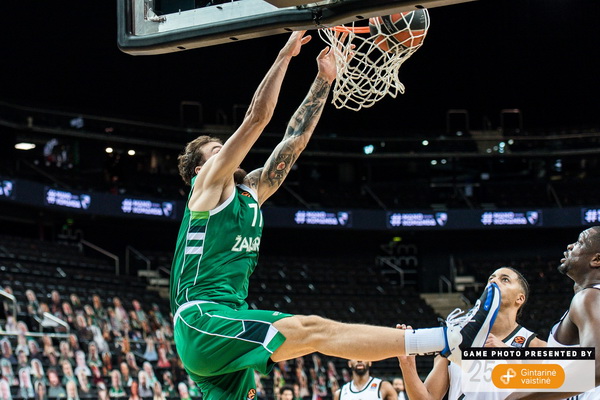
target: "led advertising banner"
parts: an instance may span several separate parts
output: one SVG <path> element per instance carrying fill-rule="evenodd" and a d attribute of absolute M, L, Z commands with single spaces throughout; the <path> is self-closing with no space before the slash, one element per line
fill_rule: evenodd
<path fill-rule="evenodd" d="M 2 197 L 6 199 L 13 199 L 14 197 L 14 190 L 15 188 L 14 181 L 10 180 L 0 180 L 0 197 Z"/>
<path fill-rule="evenodd" d="M 63 207 L 65 208 L 86 210 L 90 208 L 92 200 L 91 194 L 86 193 L 77 193 L 68 191 L 49 188 L 45 188 L 44 204 L 51 206 Z"/>
<path fill-rule="evenodd" d="M 401 210 L 351 209 L 304 209 L 268 206 L 261 209 L 267 226 L 283 228 L 309 228 L 396 231 L 411 230 L 441 230 L 522 228 L 527 229 L 547 227 L 572 227 L 600 225 L 600 206 L 533 209 L 512 209 L 490 210 L 454 209 L 441 211 L 425 210 L 405 211 Z M 121 218 L 146 218 L 170 221 L 180 221 L 185 205 L 183 200 L 160 199 L 138 196 L 117 195 L 52 187 L 26 180 L 0 177 L 0 201 L 7 201 L 17 204 L 51 209 L 68 213 L 72 212 Z"/>

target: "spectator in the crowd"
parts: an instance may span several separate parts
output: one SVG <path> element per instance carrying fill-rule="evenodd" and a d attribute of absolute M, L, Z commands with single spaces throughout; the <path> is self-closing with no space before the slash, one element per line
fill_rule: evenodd
<path fill-rule="evenodd" d="M 49 381 L 48 396 L 50 398 L 65 398 L 67 394 L 65 388 L 61 384 L 56 370 L 52 368 L 47 371 L 48 383 Z"/>
<path fill-rule="evenodd" d="M 194 381 L 193 381 L 189 375 L 188 376 L 187 380 L 188 388 L 188 392 L 191 398 L 192 397 L 200 397 L 200 391 L 198 387 Z"/>
<path fill-rule="evenodd" d="M 140 332 L 142 329 L 142 325 L 141 321 L 139 321 L 138 317 L 135 311 L 131 310 L 130 312 L 129 310 L 129 325 L 131 330 Z"/>
<path fill-rule="evenodd" d="M 93 342 L 97 345 L 99 354 L 100 353 L 109 352 L 109 346 L 105 338 L 102 331 L 99 327 L 95 325 L 91 325 L 89 328 L 91 331 L 93 335 Z M 109 326 L 106 323 L 105 326 Z"/>
<path fill-rule="evenodd" d="M 60 293 L 56 290 L 52 290 L 51 295 L 50 309 L 52 314 L 53 314 L 58 317 L 57 313 L 58 314 L 62 316 L 62 309 Z"/>
<path fill-rule="evenodd" d="M 110 372 L 111 380 L 111 385 L 109 391 L 109 396 L 112 398 L 126 397 L 126 393 L 121 380 L 121 373 L 117 370 L 113 370 Z"/>
<path fill-rule="evenodd" d="M 296 381 L 299 385 L 300 395 L 302 397 L 306 397 L 310 396 L 310 393 L 308 379 L 305 368 L 304 359 L 303 357 L 299 357 L 295 359 L 296 365 L 296 370 L 295 368 L 296 376 Z"/>
<path fill-rule="evenodd" d="M 138 383 L 139 395 L 144 398 L 153 396 L 152 388 L 150 380 L 146 372 L 142 370 L 138 374 Z"/>
<path fill-rule="evenodd" d="M 51 337 L 45 334 L 42 338 L 43 352 L 43 356 L 45 357 L 49 357 L 49 354 L 57 354 L 57 351 L 54 345 Z"/>
<path fill-rule="evenodd" d="M 317 374 L 317 379 L 313 381 L 312 389 L 313 391 L 313 398 L 318 400 L 322 400 L 332 394 L 328 391 L 327 380 L 325 375 L 321 373 Z"/>
<path fill-rule="evenodd" d="M 163 374 L 163 391 L 167 397 L 171 398 L 172 397 L 176 396 L 176 390 L 174 382 L 172 376 L 171 372 L 167 371 L 166 370 Z"/>
<path fill-rule="evenodd" d="M 104 325 L 109 323 L 109 320 L 106 309 L 105 309 L 99 296 L 96 294 L 92 296 L 92 306 L 94 317 L 96 321 L 97 326 L 101 327 Z"/>
<path fill-rule="evenodd" d="M 293 387 L 292 387 L 288 385 L 283 385 L 279 390 L 279 395 L 278 399 L 281 400 L 294 400 L 294 394 Z"/>
<path fill-rule="evenodd" d="M 105 385 L 105 382 L 103 378 L 102 373 L 99 367 L 95 365 L 92 364 L 90 370 L 91 368 L 92 376 L 92 382 L 95 387 L 98 388 L 103 385 Z"/>
<path fill-rule="evenodd" d="M 132 302 L 133 311 L 134 311 L 136 315 L 138 320 L 141 322 L 147 321 L 147 317 L 145 312 L 141 306 L 140 302 L 136 299 L 135 298 Z"/>
<path fill-rule="evenodd" d="M 148 361 L 153 362 L 158 360 L 158 356 L 157 351 L 155 345 L 155 341 L 153 337 L 151 336 L 147 336 L 145 340 L 146 344 L 146 348 L 143 357 Z"/>
<path fill-rule="evenodd" d="M 83 351 L 79 350 L 75 353 L 75 362 L 76 366 L 74 371 L 75 375 L 79 376 L 79 372 L 81 371 L 87 376 L 91 376 L 91 371 L 87 365 L 86 364 L 85 354 Z"/>
<path fill-rule="evenodd" d="M 170 368 L 171 364 L 167 357 L 167 352 L 165 348 L 166 347 L 160 346 L 158 349 L 158 354 L 157 367 L 160 368 Z"/>
<path fill-rule="evenodd" d="M 141 333 L 143 337 L 147 337 L 153 335 L 153 332 L 148 321 L 142 321 L 141 324 Z"/>
<path fill-rule="evenodd" d="M 134 381 L 130 389 L 130 393 L 129 398 L 128 400 L 141 400 L 141 397 L 139 391 L 139 385 L 137 381 Z"/>
<path fill-rule="evenodd" d="M 69 325 L 73 325 L 75 322 L 75 314 L 73 311 L 73 307 L 71 307 L 71 303 L 67 301 L 63 301 L 61 306 L 62 312 L 62 320 L 69 324 Z"/>
<path fill-rule="evenodd" d="M 89 366 L 94 365 L 98 366 L 102 366 L 102 361 L 99 354 L 97 345 L 95 342 L 91 342 L 88 344 L 88 348 L 87 365 Z"/>
<path fill-rule="evenodd" d="M 70 294 L 70 300 L 74 311 L 77 313 L 83 312 L 83 306 L 80 299 L 78 295 L 74 293 Z"/>
<path fill-rule="evenodd" d="M 157 379 L 155 375 L 154 370 L 151 363 L 146 361 L 146 362 L 143 363 L 143 369 L 146 373 L 147 374 L 150 385 L 152 385 Z"/>
<path fill-rule="evenodd" d="M 13 350 L 10 341 L 6 338 L 5 338 L 0 341 L 0 346 L 2 354 L 1 360 L 2 359 L 8 360 L 10 364 L 15 365 L 17 364 L 17 360 L 13 353 Z"/>
<path fill-rule="evenodd" d="M 17 377 L 14 374 L 11 362 L 7 359 L 3 358 L 0 361 L 0 368 L 2 375 L 3 378 L 8 382 L 10 386 L 15 386 L 19 385 Z"/>
<path fill-rule="evenodd" d="M 71 363 L 66 360 L 63 360 L 61 364 L 63 375 L 62 382 L 63 386 L 67 387 L 66 386 L 66 384 L 70 381 L 74 381 L 77 386 L 78 383 L 77 378 L 74 373 Z"/>
<path fill-rule="evenodd" d="M 106 308 L 107 318 L 107 322 L 110 329 L 112 335 L 116 337 L 122 336 L 121 335 L 122 328 L 122 324 L 121 322 L 117 317 L 113 307 L 108 307 Z"/>
<path fill-rule="evenodd" d="M 55 353 L 50 353 L 47 358 L 48 360 L 48 364 L 52 367 L 57 367 L 59 366 L 58 355 Z"/>
<path fill-rule="evenodd" d="M 90 393 L 91 389 L 91 384 L 88 377 L 83 370 L 79 370 L 76 374 L 79 384 L 79 390 L 85 398 L 86 395 Z"/>
<path fill-rule="evenodd" d="M 30 359 L 35 359 L 42 360 L 43 356 L 38 343 L 36 340 L 28 340 L 27 345 L 28 343 L 29 355 Z"/>
<path fill-rule="evenodd" d="M 29 329 L 26 323 L 22 321 L 17 321 L 16 326 L 16 330 L 17 334 L 23 335 L 27 335 L 29 333 Z"/>
<path fill-rule="evenodd" d="M 39 306 L 37 311 L 38 317 L 43 319 L 45 313 L 52 314 L 49 305 L 45 302 L 41 302 L 40 301 Z"/>
<path fill-rule="evenodd" d="M 104 383 L 98 386 L 98 400 L 110 400 L 109 393 L 105 384 Z"/>
<path fill-rule="evenodd" d="M 117 340 L 115 345 L 117 356 L 125 356 L 129 353 L 131 352 L 131 348 L 129 339 L 127 335 L 123 335 L 118 342 Z"/>
<path fill-rule="evenodd" d="M 12 400 L 12 396 L 9 383 L 6 379 L 0 379 L 0 400 Z"/>
<path fill-rule="evenodd" d="M 20 309 L 20 305 L 21 304 L 17 303 L 16 308 L 16 310 L 14 310 L 14 303 L 5 298 L 4 299 L 3 303 L 2 301 L 2 306 L 4 310 L 4 315 L 6 315 L 8 320 L 8 315 L 13 315 L 14 311 L 16 311 L 18 316 L 18 314 L 21 310 Z M 14 295 L 12 287 L 8 285 L 4 287 L 4 291 L 12 295 Z"/>
<path fill-rule="evenodd" d="M 335 365 L 333 361 L 328 361 L 327 364 L 327 377 L 330 382 L 334 379 L 338 382 L 340 378 L 337 372 Z"/>
<path fill-rule="evenodd" d="M 265 399 L 266 397 L 266 393 L 262 382 L 261 375 L 258 371 L 254 370 L 254 379 L 256 387 L 256 399 L 261 400 Z M 192 393 L 192 392 L 193 391 L 189 390 L 190 394 L 191 397 L 195 397 Z M 193 382 L 190 377 L 189 379 L 188 377 L 188 383 Z M 190 388 L 191 389 L 191 385 Z"/>
<path fill-rule="evenodd" d="M 19 371 L 19 396 L 24 399 L 34 399 L 34 390 L 29 368 L 20 368 Z"/>
<path fill-rule="evenodd" d="M 85 316 L 82 314 L 78 314 L 75 318 L 75 323 L 77 331 L 77 336 L 76 336 L 81 343 L 88 343 L 94 340 L 94 333 L 87 324 Z"/>
<path fill-rule="evenodd" d="M 93 296 L 92 294 L 92 306 L 94 310 L 94 312 L 97 317 L 98 318 L 102 319 L 106 319 L 106 311 L 102 303 L 102 301 L 99 295 L 98 294 L 94 294 Z"/>
<path fill-rule="evenodd" d="M 47 382 L 43 366 L 40 360 L 38 359 L 32 359 L 30 364 L 31 366 L 31 374 L 33 378 L 34 383 L 40 381 L 41 381 L 46 384 Z"/>
<path fill-rule="evenodd" d="M 159 304 L 153 303 L 152 306 L 152 312 L 157 323 L 161 326 L 167 325 L 167 321 L 164 317 L 158 305 Z"/>
<path fill-rule="evenodd" d="M 94 310 L 92 306 L 86 303 L 83 307 L 83 314 L 85 318 L 86 322 L 88 326 L 95 325 L 99 325 L 100 322 L 96 316 Z"/>
<path fill-rule="evenodd" d="M 67 400 L 79 400 L 79 396 L 77 388 L 77 383 L 73 381 L 68 381 L 66 385 Z"/>
<path fill-rule="evenodd" d="M 180 382 L 178 385 L 178 391 L 180 399 L 181 400 L 190 400 L 191 398 L 189 394 L 187 385 L 183 382 Z"/>
<path fill-rule="evenodd" d="M 64 340 L 62 340 L 59 344 L 59 349 L 60 353 L 59 362 L 62 366 L 63 361 L 69 362 L 73 367 L 74 363 L 74 354 L 68 341 Z"/>
<path fill-rule="evenodd" d="M 122 381 L 124 386 L 127 387 L 131 387 L 132 381 L 133 383 L 133 378 L 130 373 L 129 367 L 127 363 L 123 361 L 124 362 L 121 362 L 119 366 L 122 377 Z"/>
<path fill-rule="evenodd" d="M 68 341 L 70 348 L 73 353 L 78 350 L 80 350 L 79 340 L 76 334 L 71 333 L 68 337 Z"/>
<path fill-rule="evenodd" d="M 7 314 L 5 327 L 5 331 L 11 333 L 17 332 L 17 322 L 14 316 L 10 314 Z"/>
<path fill-rule="evenodd" d="M 158 381 L 156 381 L 153 386 L 153 400 L 166 400 L 165 394 L 163 392 L 161 383 Z"/>
<path fill-rule="evenodd" d="M 34 385 L 35 395 L 34 399 L 37 400 L 46 400 L 48 399 L 47 394 L 47 390 L 46 383 L 41 380 L 37 380 L 39 381 L 35 381 Z"/>
<path fill-rule="evenodd" d="M 124 321 L 128 321 L 128 316 L 127 312 L 123 306 L 121 301 L 119 297 L 114 297 L 113 300 L 113 309 L 115 313 L 115 317 L 118 322 L 121 323 Z"/>
<path fill-rule="evenodd" d="M 403 378 L 399 377 L 393 379 L 392 384 L 392 385 L 394 389 L 398 395 L 398 400 L 408 400 L 408 397 L 406 392 Z"/>
<path fill-rule="evenodd" d="M 273 368 L 272 373 L 273 373 L 272 380 L 273 384 L 273 388 L 277 393 L 279 389 L 279 388 L 285 384 L 285 381 L 282 374 L 281 370 L 278 368 Z"/>
<path fill-rule="evenodd" d="M 128 352 L 125 358 L 130 370 L 131 374 L 132 374 L 136 375 L 139 371 L 140 369 L 138 365 L 137 366 L 137 361 L 134 354 L 132 352 Z"/>
<path fill-rule="evenodd" d="M 175 354 L 172 348 L 170 339 L 166 338 L 162 329 L 162 328 L 155 332 L 157 342 L 159 343 L 158 347 L 161 348 L 161 347 L 165 349 L 168 357 L 175 355 Z"/>
<path fill-rule="evenodd" d="M 26 304 L 27 312 L 30 316 L 32 316 L 37 315 L 39 307 L 40 304 L 34 291 L 30 289 L 28 289 L 25 293 L 27 301 L 27 306 Z"/>
<path fill-rule="evenodd" d="M 25 352 L 21 350 L 17 354 L 17 368 L 29 368 L 29 361 L 27 356 Z"/>
<path fill-rule="evenodd" d="M 25 353 L 26 356 L 29 356 L 29 348 L 27 344 L 27 339 L 25 335 L 21 334 L 17 336 L 17 345 L 15 349 L 14 353 L 18 355 L 21 351 Z"/>
<path fill-rule="evenodd" d="M 112 367 L 112 356 L 109 352 L 105 352 L 103 353 L 102 354 L 102 363 L 103 375 L 107 376 L 113 368 Z"/>

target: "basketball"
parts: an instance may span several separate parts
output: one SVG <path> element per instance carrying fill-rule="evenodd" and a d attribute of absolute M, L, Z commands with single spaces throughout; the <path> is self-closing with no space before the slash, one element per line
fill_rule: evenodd
<path fill-rule="evenodd" d="M 369 27 L 371 36 L 376 36 L 375 43 L 383 50 L 397 52 L 417 47 L 421 45 L 426 35 L 429 24 L 429 17 L 427 13 L 424 9 L 416 9 L 418 10 L 405 12 L 379 17 L 369 19 Z"/>

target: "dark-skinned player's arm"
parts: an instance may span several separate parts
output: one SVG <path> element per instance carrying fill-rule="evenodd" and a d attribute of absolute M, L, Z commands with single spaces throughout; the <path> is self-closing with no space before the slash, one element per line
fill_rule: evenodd
<path fill-rule="evenodd" d="M 600 290 L 594 289 L 580 290 L 574 297 L 570 307 L 568 316 L 577 327 L 579 334 L 579 339 L 581 347 L 593 347 L 599 350 L 600 342 L 600 336 L 598 333 L 600 330 L 600 314 L 598 311 L 598 304 L 600 304 Z M 574 396 L 580 393 L 513 393 L 506 399 L 547 400 L 555 400 L 562 399 Z M 595 364 L 595 385 L 600 386 L 600 355 L 597 350 Z"/>

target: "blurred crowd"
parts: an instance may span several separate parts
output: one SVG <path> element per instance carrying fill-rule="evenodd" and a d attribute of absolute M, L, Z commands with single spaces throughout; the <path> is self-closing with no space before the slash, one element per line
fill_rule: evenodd
<path fill-rule="evenodd" d="M 202 398 L 199 389 L 185 372 L 174 348 L 171 316 L 156 303 L 145 306 L 135 299 L 123 302 L 118 296 L 105 301 L 97 294 L 89 296 L 89 304 L 85 303 L 74 292 L 64 299 L 56 289 L 44 297 L 28 289 L 25 293 L 26 302 L 18 302 L 16 319 L 13 304 L 7 301 L 2 302 L 6 323 L 0 327 L 1 372 L 0 383 L 0 400 L 34 399 L 39 400 L 65 399 L 70 400 L 97 398 L 101 400 L 112 398 L 165 400 Z M 352 377 L 346 367 L 338 374 L 334 361 L 314 353 L 314 355 L 277 363 L 269 376 L 262 376 L 256 372 L 257 400 L 279 399 L 280 388 L 293 388 L 294 399 L 324 400 L 332 398 L 333 393 Z M 67 324 L 44 324 L 50 314 Z M 11 287 L 7 286 L 3 289 L 8 293 L 12 293 Z"/>

